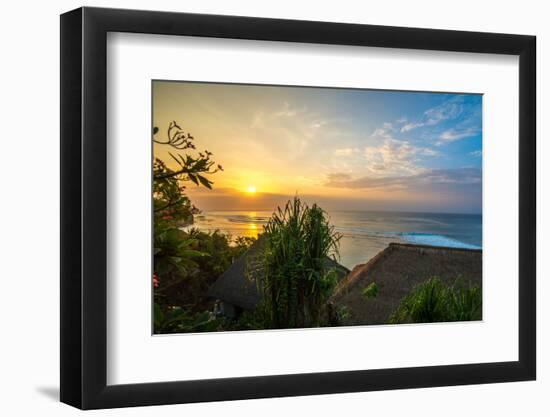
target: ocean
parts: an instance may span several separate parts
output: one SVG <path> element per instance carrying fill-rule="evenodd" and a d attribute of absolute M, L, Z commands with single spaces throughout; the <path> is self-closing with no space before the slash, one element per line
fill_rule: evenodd
<path fill-rule="evenodd" d="M 356 265 L 365 263 L 392 242 L 410 243 L 458 248 L 480 249 L 482 245 L 482 215 L 465 214 L 388 212 L 359 211 L 333 211 L 328 213 L 331 223 L 342 236 L 340 243 L 340 263 L 351 269 Z M 196 215 L 193 227 L 208 231 L 220 230 L 233 236 L 244 236 L 257 237 L 272 214 L 268 211 L 211 211 Z"/>

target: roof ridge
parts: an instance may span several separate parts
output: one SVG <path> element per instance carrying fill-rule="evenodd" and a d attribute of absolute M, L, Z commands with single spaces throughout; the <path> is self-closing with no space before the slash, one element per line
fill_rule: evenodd
<path fill-rule="evenodd" d="M 427 249 L 439 251 L 443 250 L 447 251 L 468 252 L 482 252 L 482 249 L 464 248 L 455 247 L 439 246 L 422 244 L 406 243 L 396 242 L 392 242 L 388 244 L 391 247 L 396 247 L 410 249 Z"/>
<path fill-rule="evenodd" d="M 374 256 L 365 264 L 359 264 L 355 266 L 347 276 L 338 285 L 332 297 L 338 296 L 341 292 L 346 291 L 353 287 L 364 273 L 368 272 L 371 269 L 383 258 L 387 256 L 393 249 L 392 242 L 388 246 L 379 252 Z"/>

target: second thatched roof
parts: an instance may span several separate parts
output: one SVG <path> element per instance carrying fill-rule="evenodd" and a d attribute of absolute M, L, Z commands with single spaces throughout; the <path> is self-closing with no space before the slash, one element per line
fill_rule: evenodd
<path fill-rule="evenodd" d="M 401 300 L 417 285 L 435 277 L 439 278 L 445 285 L 453 285 L 458 279 L 468 285 L 482 286 L 482 250 L 477 250 L 395 243 L 391 244 L 365 264 L 357 265 L 338 286 L 331 300 L 334 305 L 340 307 L 345 307 L 350 314 L 342 325 L 360 325 L 383 324 L 387 323 L 390 314 L 398 307 Z M 379 289 L 376 298 L 366 299 L 361 292 L 374 281 Z"/>

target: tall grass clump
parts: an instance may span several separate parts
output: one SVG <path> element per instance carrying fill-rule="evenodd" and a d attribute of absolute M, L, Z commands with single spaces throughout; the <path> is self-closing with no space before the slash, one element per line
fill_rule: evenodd
<path fill-rule="evenodd" d="M 283 209 L 278 208 L 265 227 L 264 234 L 266 242 L 263 258 L 264 273 L 261 283 L 264 295 L 264 302 L 268 319 L 272 327 L 279 328 L 310 327 L 320 325 L 323 307 L 332 293 L 337 282 L 336 271 L 327 265 L 327 257 L 337 257 L 340 236 L 329 223 L 327 214 L 315 204 L 311 208 L 296 196 L 293 200 L 289 200 Z"/>
<path fill-rule="evenodd" d="M 482 320 L 482 293 L 481 288 L 475 286 L 473 287 L 468 287 L 459 281 L 453 288 L 449 297 L 449 303 L 451 314 L 451 321 L 467 321 Z"/>
<path fill-rule="evenodd" d="M 399 306 L 389 319 L 390 323 L 394 324 L 403 323 L 418 323 L 464 321 L 481 320 L 482 314 L 482 293 L 480 288 L 475 286 L 469 287 L 458 281 L 453 286 L 447 287 L 437 278 L 433 278 L 415 287 L 401 302 Z"/>

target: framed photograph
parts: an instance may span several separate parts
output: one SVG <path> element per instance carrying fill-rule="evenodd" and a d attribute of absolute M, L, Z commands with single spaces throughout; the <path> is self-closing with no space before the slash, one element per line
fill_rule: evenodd
<path fill-rule="evenodd" d="M 83 409 L 104 408 L 532 380 L 536 377 L 536 344 L 535 37 L 529 36 L 228 16 L 91 8 L 82 8 L 61 15 L 61 401 Z"/>

